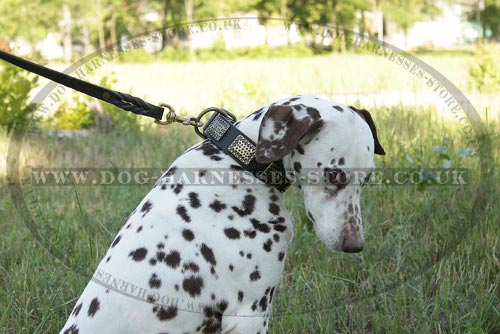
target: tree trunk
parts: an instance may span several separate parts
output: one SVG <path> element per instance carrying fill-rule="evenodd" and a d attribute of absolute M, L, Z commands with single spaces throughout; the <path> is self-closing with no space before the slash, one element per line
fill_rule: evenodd
<path fill-rule="evenodd" d="M 265 40 L 264 41 L 264 45 L 268 46 L 269 44 L 268 27 L 268 19 L 266 16 L 263 21 L 264 33 Z"/>
<path fill-rule="evenodd" d="M 346 43 L 339 38 L 337 38 L 338 41 L 340 45 L 340 50 L 343 54 L 347 52 Z M 344 25 L 342 24 L 337 26 L 337 32 L 338 36 L 345 36 L 346 31 L 345 33 Z"/>
<path fill-rule="evenodd" d="M 378 5 L 376 0 L 372 0 L 372 11 L 374 19 L 375 26 L 374 29 L 377 35 L 377 39 L 382 42 L 384 38 L 383 25 L 383 14 L 381 8 L 382 7 Z"/>
<path fill-rule="evenodd" d="M 103 20 L 103 12 L 102 1 L 98 1 L 97 18 L 98 31 L 99 41 L 99 46 L 101 50 L 104 50 L 106 45 L 105 40 L 104 25 Z"/>
<path fill-rule="evenodd" d="M 117 43 L 116 24 L 117 16 L 116 18 L 116 13 L 113 13 L 111 18 L 110 21 L 110 33 L 111 43 L 112 45 L 116 45 Z"/>
<path fill-rule="evenodd" d="M 408 27 L 403 27 L 404 41 L 404 46 L 405 50 L 408 50 Z"/>
<path fill-rule="evenodd" d="M 83 54 L 85 55 L 89 53 L 89 49 L 91 44 L 90 39 L 90 35 L 89 31 L 88 24 L 87 22 L 84 22 L 82 27 L 83 41 L 84 47 Z"/>
<path fill-rule="evenodd" d="M 166 30 L 167 22 L 168 6 L 168 2 L 166 0 L 163 8 L 162 15 L 162 20 L 161 18 L 162 26 L 161 33 L 162 37 L 162 41 L 161 50 L 163 50 L 166 48 L 167 44 L 167 34 Z"/>
<path fill-rule="evenodd" d="M 193 0 L 184 0 L 186 15 L 188 25 L 192 23 L 193 21 L 193 10 L 194 12 L 193 4 Z M 190 61 L 194 61 L 195 57 L 194 50 L 192 46 L 191 38 L 189 34 L 186 34 L 189 49 L 189 53 Z"/>
<path fill-rule="evenodd" d="M 67 5 L 63 5 L 63 19 L 62 23 L 63 27 L 62 26 L 63 34 L 63 45 L 65 61 L 68 63 L 71 62 L 72 54 L 72 48 L 71 27 L 72 23 L 71 14 L 69 7 Z"/>
<path fill-rule="evenodd" d="M 366 25 L 364 11 L 361 11 L 360 28 L 359 32 L 360 36 L 360 37 L 364 38 L 364 37 L 366 30 Z"/>
<path fill-rule="evenodd" d="M 286 0 L 281 0 L 281 6 L 280 10 L 281 14 L 281 19 L 284 21 L 282 22 L 286 22 L 286 11 L 287 9 Z M 286 38 L 286 45 L 289 45 L 290 43 L 289 35 L 289 31 L 285 30 Z"/>

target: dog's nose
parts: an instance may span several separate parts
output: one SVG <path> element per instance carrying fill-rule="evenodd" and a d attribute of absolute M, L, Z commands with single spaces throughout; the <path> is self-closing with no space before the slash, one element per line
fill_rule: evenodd
<path fill-rule="evenodd" d="M 341 249 L 343 252 L 352 253 L 357 253 L 363 250 L 364 242 L 362 238 L 356 233 L 346 233 L 343 238 L 342 241 L 341 245 Z"/>

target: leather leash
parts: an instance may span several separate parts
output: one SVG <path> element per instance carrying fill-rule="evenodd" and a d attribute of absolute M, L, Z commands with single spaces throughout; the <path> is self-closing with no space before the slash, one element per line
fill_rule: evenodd
<path fill-rule="evenodd" d="M 176 114 L 174 109 L 166 103 L 160 103 L 158 107 L 137 97 L 102 87 L 76 78 L 21 58 L 0 50 L 0 59 L 28 71 L 95 98 L 111 104 L 126 111 L 136 114 L 153 118 L 157 124 L 166 125 L 175 122 L 194 127 L 196 133 L 201 137 L 209 140 L 231 157 L 244 169 L 263 182 L 272 185 L 282 193 L 291 185 L 285 175 L 283 164 L 281 160 L 266 164 L 258 163 L 255 159 L 256 144 L 235 126 L 236 117 L 226 110 L 213 107 L 205 109 L 196 117 L 182 117 Z M 204 126 L 200 118 L 210 112 L 215 112 Z M 162 119 L 166 110 L 165 120 Z M 200 131 L 199 127 L 203 127 L 203 132 Z"/>

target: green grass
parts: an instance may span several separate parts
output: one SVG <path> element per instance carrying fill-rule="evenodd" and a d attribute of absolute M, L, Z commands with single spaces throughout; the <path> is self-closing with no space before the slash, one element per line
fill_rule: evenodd
<path fill-rule="evenodd" d="M 302 58 L 258 59 L 242 59 L 231 61 L 218 61 L 187 63 L 183 62 L 133 63 L 108 63 L 90 74 L 86 79 L 94 83 L 99 83 L 101 76 L 113 74 L 118 80 L 110 88 L 125 92 L 130 92 L 152 103 L 167 102 L 180 112 L 195 115 L 208 106 L 222 106 L 240 115 L 247 114 L 257 107 L 275 99 L 294 94 L 314 94 L 329 98 L 333 95 L 352 94 L 360 94 L 361 99 L 364 94 L 387 92 L 433 93 L 424 81 L 411 74 L 406 70 L 383 58 L 367 54 L 333 54 Z M 420 58 L 436 69 L 463 91 L 468 91 L 468 64 L 475 58 L 466 54 L 449 57 L 426 55 Z M 485 111 L 481 103 L 484 98 L 471 95 L 474 104 L 481 111 Z M 53 67 L 57 69 L 65 68 L 60 64 Z M 357 99 L 350 99 L 351 104 Z M 500 57 L 496 56 L 499 63 Z"/>
<path fill-rule="evenodd" d="M 362 207 L 366 241 L 363 253 L 353 255 L 337 253 L 326 249 L 317 238 L 305 214 L 299 192 L 292 188 L 286 195 L 286 204 L 295 220 L 296 232 L 288 254 L 284 275 L 273 304 L 272 333 L 500 333 L 498 277 L 499 267 L 499 245 L 498 204 L 492 201 L 500 195 L 497 176 L 492 180 L 488 203 L 478 215 L 470 216 L 473 200 L 481 193 L 478 152 L 467 158 L 457 157 L 460 150 L 469 147 L 460 134 L 461 129 L 455 120 L 437 116 L 435 108 L 382 106 L 370 110 L 377 124 L 387 156 L 377 158 L 377 165 L 391 167 L 440 167 L 445 160 L 432 148 L 443 145 L 454 166 L 470 169 L 471 184 L 463 187 L 435 187 L 423 188 L 378 186 L 368 187 L 363 192 Z M 62 327 L 77 298 L 126 217 L 148 191 L 151 186 L 115 187 L 25 187 L 26 199 L 32 213 L 36 215 L 36 226 L 42 240 L 56 249 L 54 255 L 39 243 L 21 219 L 5 184 L 0 190 L 0 333 L 55 333 Z M 190 130 L 180 127 L 158 128 L 146 126 L 142 132 L 95 134 L 86 138 L 58 141 L 48 135 L 30 134 L 25 139 L 21 160 L 22 166 L 65 167 L 152 167 L 165 168 L 184 150 L 199 139 Z M 269 101 L 278 91 L 299 92 L 324 93 L 336 82 L 329 76 L 320 82 L 315 79 L 322 75 L 349 78 L 350 89 L 382 91 L 393 82 L 388 81 L 376 83 L 349 77 L 348 61 L 336 71 L 310 76 L 313 67 L 329 60 L 325 56 L 289 61 L 279 60 L 260 86 L 256 85 L 239 94 L 223 91 L 255 81 L 266 74 L 260 73 L 242 77 L 234 75 L 230 85 L 223 78 L 226 73 L 239 70 L 249 74 L 272 61 L 236 61 L 229 66 L 220 62 L 186 65 L 172 74 L 167 81 L 178 81 L 180 86 L 188 85 L 191 77 L 200 78 L 191 89 L 201 91 L 204 85 L 210 92 L 219 91 L 215 99 L 227 97 L 227 103 L 242 113 Z M 487 125 L 491 134 L 494 162 L 498 168 L 499 121 L 493 117 Z M 351 67 L 361 75 L 368 65 L 378 63 L 378 59 L 352 57 Z M 184 92 L 180 105 L 205 103 Z M 4 133 L 0 136 L 1 153 L 5 154 L 8 138 Z M 383 66 L 373 73 L 374 79 L 385 75 Z M 222 74 L 217 78 L 204 78 L 205 74 L 215 73 L 217 68 Z M 297 74 L 284 71 L 299 63 Z M 445 64 L 447 59 L 435 58 L 434 63 Z M 401 76 L 395 81 L 410 86 Z M 468 61 L 466 57 L 458 59 L 460 64 Z M 455 74 L 458 81 L 465 74 Z"/>

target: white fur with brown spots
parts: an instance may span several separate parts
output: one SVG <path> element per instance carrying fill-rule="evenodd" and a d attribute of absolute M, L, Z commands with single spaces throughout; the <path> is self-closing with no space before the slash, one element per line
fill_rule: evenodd
<path fill-rule="evenodd" d="M 94 275 L 76 304 L 61 333 L 170 333 L 267 333 L 273 295 L 282 275 L 286 253 L 293 234 L 292 220 L 282 201 L 282 194 L 267 185 L 168 185 L 158 182 L 127 220 L 100 263 Z M 364 243 L 359 200 L 361 185 L 346 185 L 338 182 L 347 168 L 374 169 L 374 153 L 384 154 L 378 141 L 373 122 L 366 111 L 355 110 L 310 96 L 298 96 L 279 100 L 266 106 L 239 122 L 238 128 L 257 143 L 256 158 L 261 163 L 283 158 L 285 168 L 298 174 L 309 168 L 320 169 L 331 173 L 331 184 L 320 186 L 305 184 L 301 186 L 306 208 L 319 237 L 328 247 L 347 252 L 360 251 Z M 210 169 L 239 169 L 235 161 L 210 142 L 204 141 L 182 154 L 172 165 L 166 174 L 171 176 L 191 168 L 198 170 L 201 178 Z"/>

